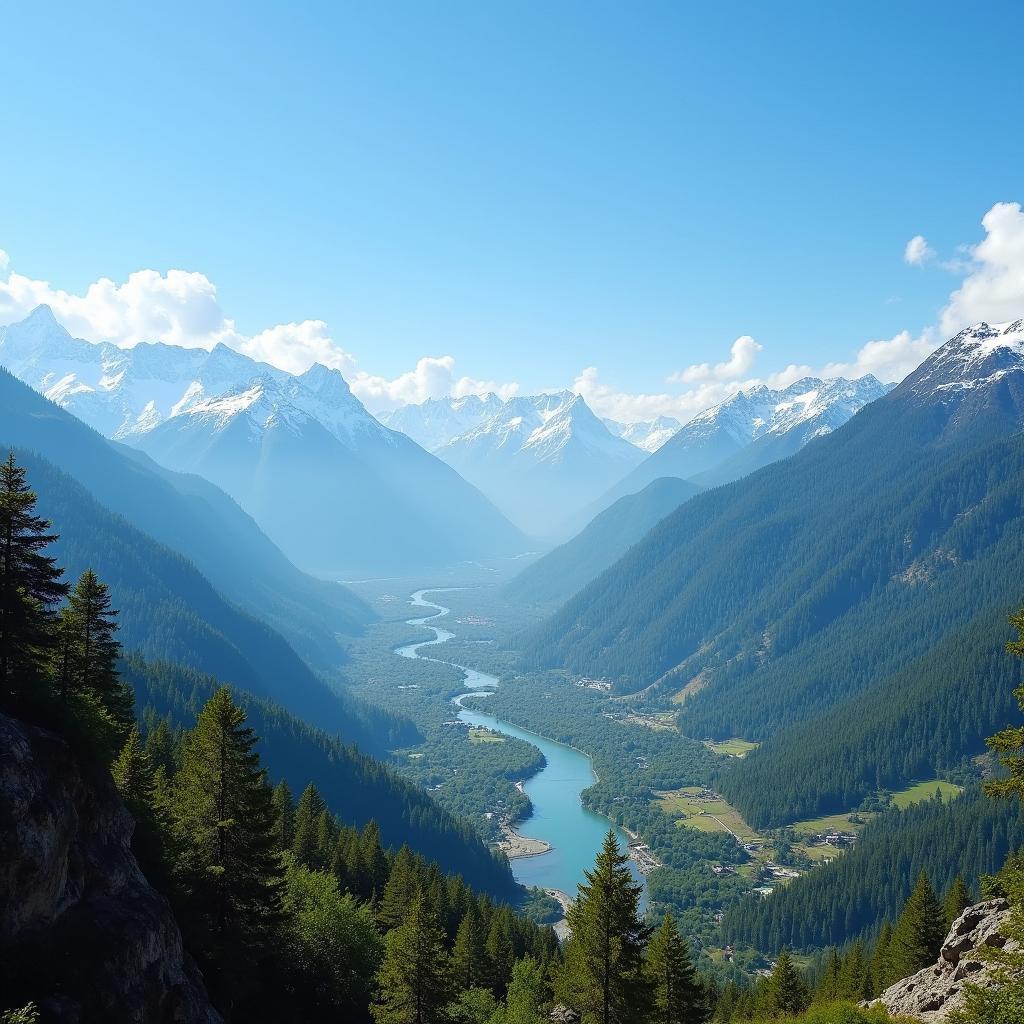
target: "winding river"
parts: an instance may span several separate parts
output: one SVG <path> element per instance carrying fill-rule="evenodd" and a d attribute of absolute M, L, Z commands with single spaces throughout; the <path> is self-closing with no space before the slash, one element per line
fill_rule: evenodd
<path fill-rule="evenodd" d="M 597 781 L 590 758 L 578 750 L 507 723 L 491 715 L 463 707 L 461 695 L 454 699 L 460 720 L 526 741 L 540 749 L 546 760 L 546 766 L 525 782 L 524 789 L 533 807 L 533 814 L 516 829 L 521 836 L 546 841 L 552 847 L 547 853 L 512 860 L 513 875 L 521 884 L 556 890 L 574 897 L 578 883 L 584 880 L 584 870 L 591 867 L 609 827 L 609 820 L 582 806 L 580 793 Z M 432 588 L 418 591 L 411 596 L 412 607 L 428 610 L 428 614 L 407 620 L 407 625 L 424 627 L 433 631 L 435 638 L 399 648 L 394 652 L 406 658 L 430 660 L 455 667 L 464 673 L 466 689 L 472 693 L 485 693 L 497 687 L 499 682 L 496 677 L 462 665 L 419 653 L 425 648 L 441 646 L 456 635 L 434 623 L 450 613 L 450 609 L 425 597 L 463 588 Z M 626 849 L 629 837 L 617 828 L 621 848 Z M 638 882 L 644 881 L 631 860 L 630 869 Z"/>

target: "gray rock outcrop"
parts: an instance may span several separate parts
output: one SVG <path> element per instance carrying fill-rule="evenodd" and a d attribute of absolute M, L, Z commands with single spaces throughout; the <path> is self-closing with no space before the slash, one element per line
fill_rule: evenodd
<path fill-rule="evenodd" d="M 216 1024 L 222 1019 L 210 1005 L 199 970 L 185 950 L 168 902 L 149 885 L 129 848 L 134 824 L 106 771 L 86 764 L 55 734 L 0 714 L 0 986 L 5 1006 L 34 1000 L 41 1008 L 43 1021 L 121 1024 Z"/>
<path fill-rule="evenodd" d="M 1010 912 L 1006 899 L 992 899 L 967 908 L 953 924 L 944 942 L 937 963 L 895 983 L 869 1005 L 880 1003 L 893 1015 L 915 1018 L 927 1024 L 944 1021 L 956 1009 L 963 1006 L 965 985 L 970 984 L 985 987 L 991 984 L 989 965 L 976 952 L 984 947 L 1014 949 L 1015 943 L 1009 942 L 1000 931 Z"/>

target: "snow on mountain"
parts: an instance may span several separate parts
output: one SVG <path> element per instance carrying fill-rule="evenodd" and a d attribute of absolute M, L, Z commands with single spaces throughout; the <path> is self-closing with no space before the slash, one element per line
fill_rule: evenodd
<path fill-rule="evenodd" d="M 429 451 L 435 451 L 456 437 L 471 431 L 486 419 L 497 414 L 505 403 L 491 392 L 482 396 L 469 395 L 458 398 L 429 399 L 420 404 L 404 406 L 380 417 L 386 425 L 405 434 Z"/>
<path fill-rule="evenodd" d="M 870 374 L 856 380 L 803 378 L 783 389 L 772 389 L 764 385 L 744 389 L 694 417 L 589 510 L 594 515 L 625 494 L 635 493 L 662 476 L 689 479 L 705 485 L 720 484 L 794 453 L 811 439 L 837 429 L 865 405 L 892 390 Z"/>
<path fill-rule="evenodd" d="M 23 321 L 0 331 L 0 364 L 101 433 L 140 448 L 171 469 L 199 473 L 231 494 L 295 562 L 315 572 L 376 568 L 385 564 L 432 564 L 521 550 L 523 537 L 486 499 L 449 467 L 404 435 L 376 421 L 353 394 L 339 371 L 317 364 L 298 377 L 255 361 L 221 344 L 210 351 L 144 343 L 127 350 L 73 338 L 43 305 Z"/>
<path fill-rule="evenodd" d="M 992 325 L 982 322 L 966 328 L 943 345 L 908 378 L 909 389 L 918 395 L 979 388 L 998 380 L 1010 373 L 1024 368 L 1024 319 L 1011 322 Z"/>
<path fill-rule="evenodd" d="M 436 454 L 477 486 L 526 531 L 542 537 L 561 537 L 563 523 L 643 460 L 643 452 L 614 434 L 595 416 L 581 396 L 565 392 L 511 398 L 469 430 L 436 449 Z"/>
<path fill-rule="evenodd" d="M 640 421 L 624 423 L 605 418 L 602 421 L 611 433 L 626 440 L 635 446 L 649 453 L 656 451 L 682 428 L 682 422 L 673 417 L 661 416 L 652 421 Z"/>

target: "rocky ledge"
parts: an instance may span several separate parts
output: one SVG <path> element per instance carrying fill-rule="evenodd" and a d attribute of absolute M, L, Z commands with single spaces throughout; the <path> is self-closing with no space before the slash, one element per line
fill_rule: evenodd
<path fill-rule="evenodd" d="M 181 934 L 166 900 L 149 885 L 129 848 L 134 824 L 106 771 L 83 763 L 65 742 L 52 733 L 0 714 L 0 984 L 6 1006 L 34 1001 L 41 1007 L 43 1020 L 85 1024 L 100 1021 L 121 1024 L 217 1024 L 221 1019 L 211 1006 L 198 969 L 183 948 Z"/>
<path fill-rule="evenodd" d="M 965 985 L 970 984 L 985 987 L 991 984 L 988 965 L 977 953 L 982 947 L 1013 948 L 1015 944 L 1007 940 L 1000 931 L 1010 912 L 1006 899 L 991 899 L 968 908 L 953 924 L 945 940 L 937 963 L 893 984 L 869 1005 L 882 1004 L 893 1015 L 915 1018 L 927 1024 L 944 1021 L 954 1010 L 963 1006 Z"/>

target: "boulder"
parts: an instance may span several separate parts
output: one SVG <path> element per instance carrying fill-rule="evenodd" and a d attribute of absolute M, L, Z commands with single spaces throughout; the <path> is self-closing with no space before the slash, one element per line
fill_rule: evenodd
<path fill-rule="evenodd" d="M 222 1019 L 211 1006 L 198 968 L 183 948 L 182 937 L 167 900 L 149 885 L 129 847 L 134 825 L 106 769 L 84 762 L 58 735 L 0 714 L 0 986 L 4 1007 L 34 1001 L 41 1007 L 43 1020 L 87 1024 L 218 1024 Z"/>
<path fill-rule="evenodd" d="M 926 1024 L 944 1021 L 954 1010 L 963 1006 L 965 984 L 984 986 L 991 984 L 988 964 L 977 954 L 982 947 L 1015 948 L 1000 931 L 1011 910 L 1006 899 L 988 900 L 967 908 L 953 924 L 945 939 L 936 963 L 892 985 L 868 1005 L 883 1004 L 890 1014 L 918 1019 Z"/>

